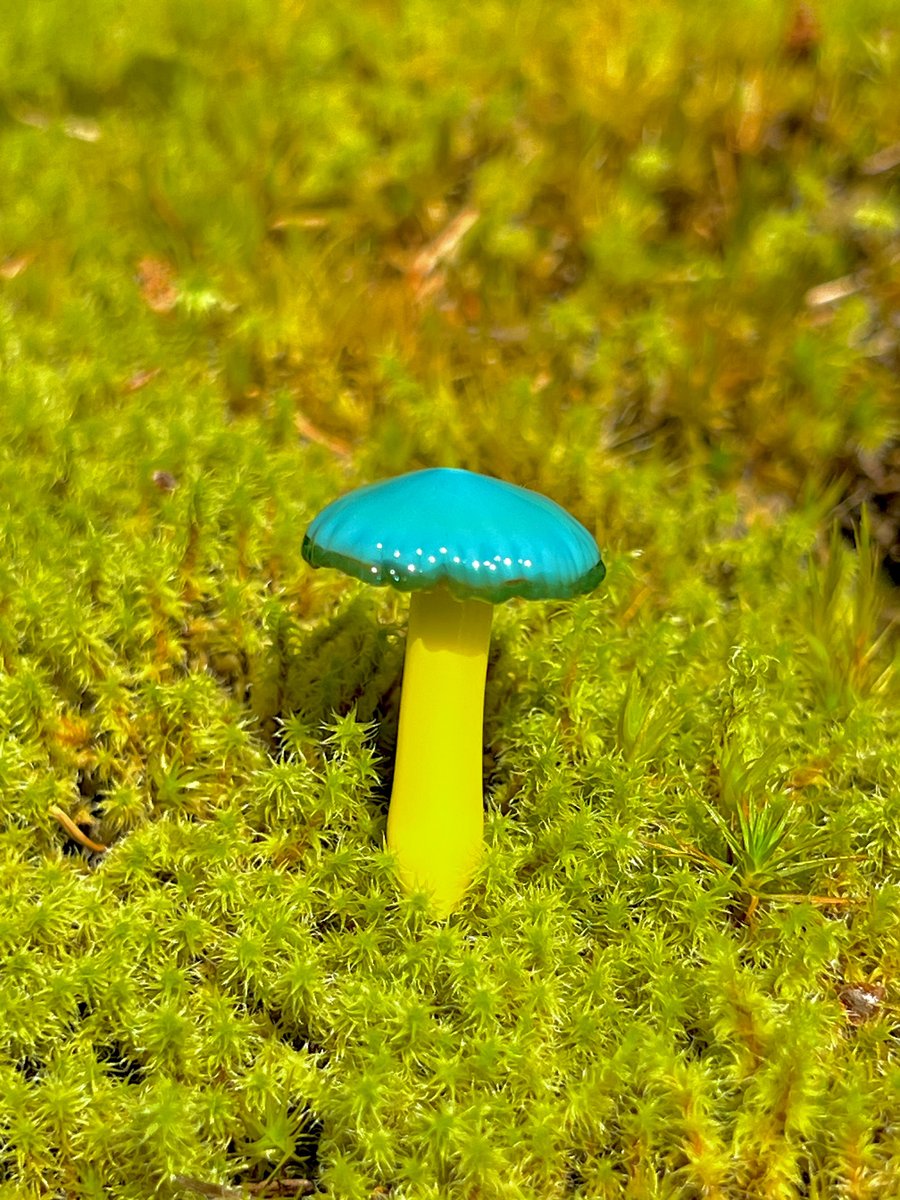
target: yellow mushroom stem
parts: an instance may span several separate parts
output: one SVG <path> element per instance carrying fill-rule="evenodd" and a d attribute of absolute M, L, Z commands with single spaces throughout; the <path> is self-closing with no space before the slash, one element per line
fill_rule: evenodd
<path fill-rule="evenodd" d="M 430 893 L 434 915 L 444 918 L 457 906 L 476 868 L 482 847 L 483 821 L 482 749 L 484 693 L 493 606 L 480 600 L 457 600 L 443 587 L 412 594 L 405 657 L 394 779 L 387 826 L 388 847 L 396 853 L 401 882 L 407 891 L 421 890 Z"/>

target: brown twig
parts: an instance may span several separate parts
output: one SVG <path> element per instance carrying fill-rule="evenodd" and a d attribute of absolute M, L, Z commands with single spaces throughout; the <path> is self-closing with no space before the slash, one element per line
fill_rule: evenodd
<path fill-rule="evenodd" d="M 247 1196 L 277 1197 L 290 1197 L 308 1195 L 316 1191 L 315 1185 L 307 1178 L 270 1180 L 242 1185 L 237 1187 L 206 1182 L 192 1177 L 178 1174 L 173 1177 L 173 1182 L 188 1191 L 222 1200 L 246 1200 Z"/>

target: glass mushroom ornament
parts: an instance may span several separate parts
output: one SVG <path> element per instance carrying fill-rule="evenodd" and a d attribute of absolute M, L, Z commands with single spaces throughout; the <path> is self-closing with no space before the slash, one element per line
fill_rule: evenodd
<path fill-rule="evenodd" d="M 402 886 L 430 893 L 433 914 L 443 918 L 457 906 L 479 863 L 483 830 L 482 738 L 484 694 L 493 605 L 514 597 L 567 599 L 595 588 L 606 573 L 595 539 L 580 523 L 548 497 L 497 479 L 457 469 L 436 468 L 411 473 L 358 489 L 332 502 L 312 522 L 303 541 L 302 555 L 314 567 L 334 567 L 366 583 L 411 592 L 394 777 L 387 824 L 387 846 L 395 853 Z"/>

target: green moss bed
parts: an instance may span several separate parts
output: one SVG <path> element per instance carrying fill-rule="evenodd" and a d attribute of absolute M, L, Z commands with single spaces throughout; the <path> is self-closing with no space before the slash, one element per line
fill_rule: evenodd
<path fill-rule="evenodd" d="M 158 0 L 139 6 L 15 4 L 0 40 L 0 1198 L 328 1196 L 340 1200 L 873 1199 L 900 1195 L 900 727 L 895 598 L 880 567 L 881 517 L 848 491 L 846 463 L 875 459 L 897 436 L 900 45 L 888 0 L 782 3 L 479 3 L 228 0 L 209 7 Z M 486 852 L 464 905 L 444 923 L 399 890 L 383 843 L 401 676 L 406 598 L 307 567 L 299 552 L 309 519 L 344 489 L 433 464 L 488 472 L 551 495 L 595 533 L 610 570 L 597 593 L 568 603 L 511 601 L 496 611 L 484 719 Z M 848 512 L 856 517 L 855 545 L 830 530 Z"/>

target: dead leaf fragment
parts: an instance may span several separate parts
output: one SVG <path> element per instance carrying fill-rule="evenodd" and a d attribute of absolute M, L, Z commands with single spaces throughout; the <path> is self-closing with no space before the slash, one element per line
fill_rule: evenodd
<path fill-rule="evenodd" d="M 40 129 L 44 130 L 49 128 L 51 122 L 49 116 L 37 110 L 26 110 L 15 114 L 15 119 L 21 123 L 32 128 Z"/>
<path fill-rule="evenodd" d="M 11 280 L 24 272 L 34 259 L 36 255 L 32 252 L 10 256 L 4 259 L 0 264 L 0 278 Z"/>
<path fill-rule="evenodd" d="M 62 716 L 56 721 L 55 732 L 56 739 L 60 744 L 77 749 L 86 746 L 91 740 L 92 734 L 89 722 L 83 718 L 77 717 Z"/>
<path fill-rule="evenodd" d="M 844 984 L 839 991 L 839 997 L 852 1023 L 858 1024 L 877 1016 L 886 995 L 885 988 L 879 984 L 864 983 Z"/>
<path fill-rule="evenodd" d="M 812 309 L 829 305 L 853 295 L 860 291 L 863 281 L 858 274 L 851 274 L 827 282 L 809 289 L 804 296 L 804 303 Z"/>
<path fill-rule="evenodd" d="M 129 392 L 133 392 L 141 389 L 157 377 L 161 372 L 160 368 L 143 369 L 137 372 L 129 378 L 125 385 L 125 390 Z"/>
<path fill-rule="evenodd" d="M 885 173 L 900 165 L 900 142 L 896 142 L 874 153 L 862 163 L 861 170 L 865 175 L 875 175 Z"/>
<path fill-rule="evenodd" d="M 146 256 L 138 262 L 138 280 L 142 296 L 150 309 L 157 313 L 165 314 L 172 311 L 179 299 L 179 293 L 176 285 L 174 268 L 164 260 Z"/>
<path fill-rule="evenodd" d="M 170 493 L 177 489 L 178 485 L 178 481 L 175 476 L 166 470 L 158 469 L 153 472 L 152 476 L 152 480 L 155 486 L 162 492 Z"/>
<path fill-rule="evenodd" d="M 787 56 L 797 62 L 808 61 L 818 49 L 821 39 L 821 26 L 812 4 L 802 1 L 796 5 L 784 42 L 784 49 Z"/>
<path fill-rule="evenodd" d="M 101 138 L 101 131 L 99 125 L 89 118 L 71 115 L 63 119 L 63 130 L 65 135 L 73 139 L 89 143 L 95 143 Z"/>

